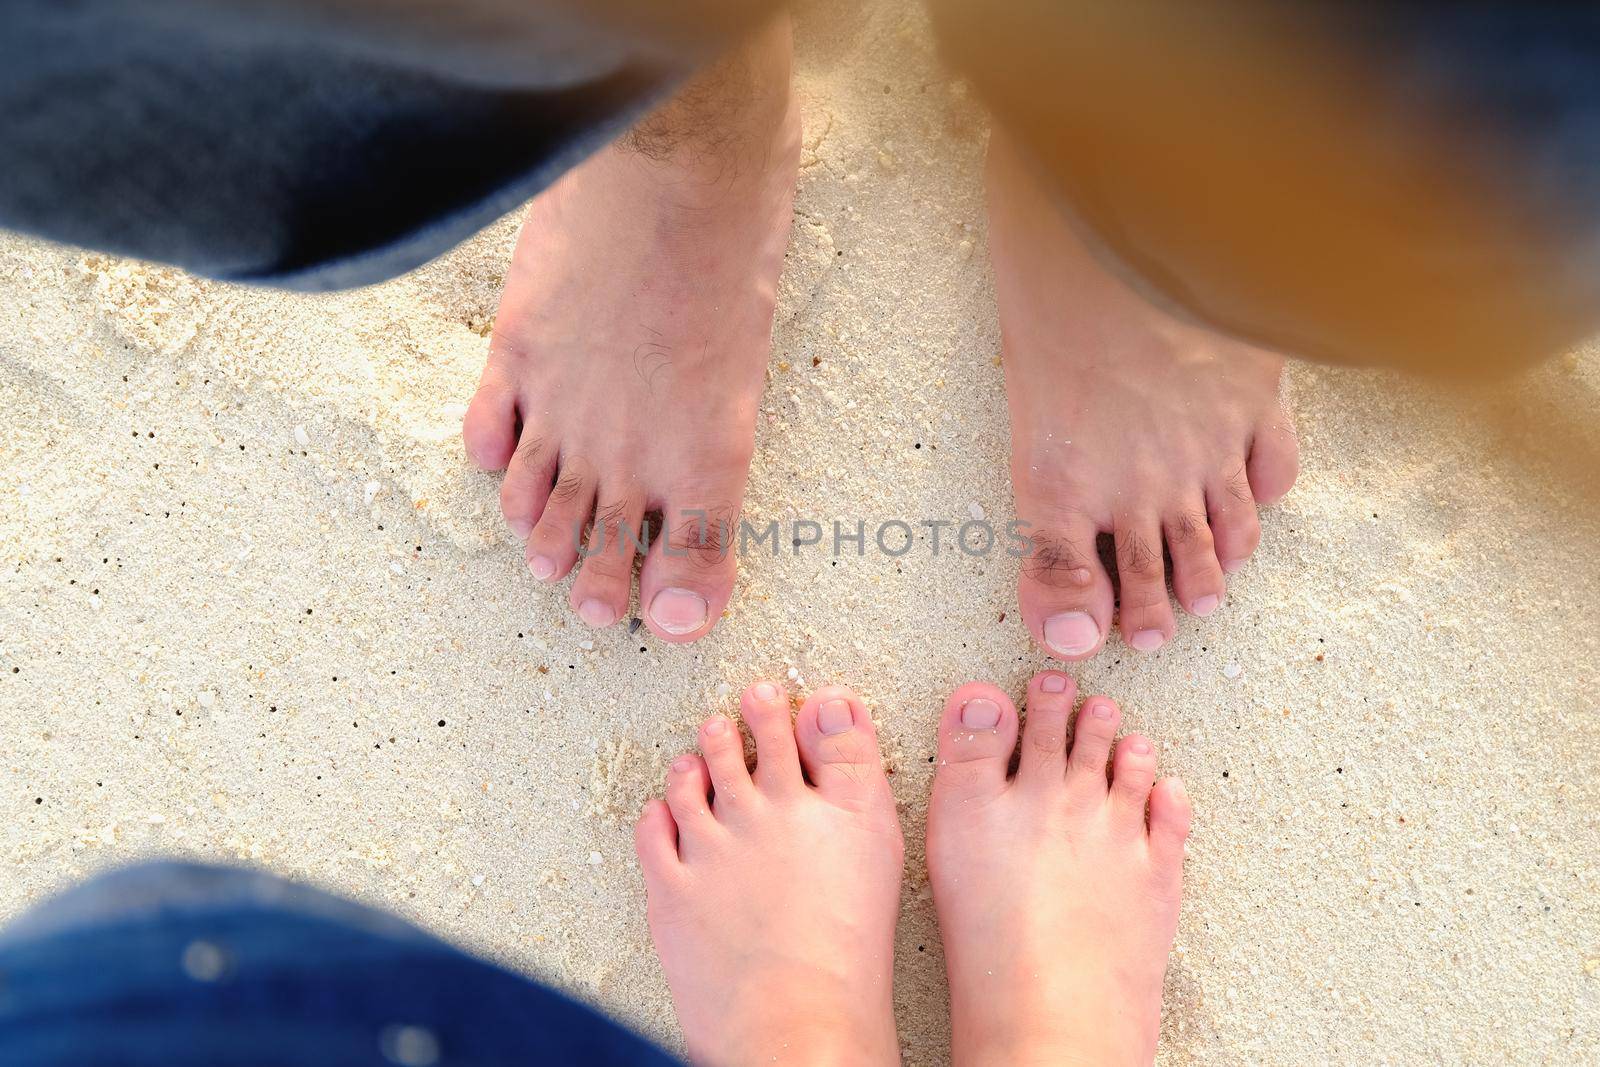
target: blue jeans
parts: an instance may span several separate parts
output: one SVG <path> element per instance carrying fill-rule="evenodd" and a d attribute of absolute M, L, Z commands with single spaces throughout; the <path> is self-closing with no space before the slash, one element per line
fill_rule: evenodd
<path fill-rule="evenodd" d="M 0 1062 L 9 1067 L 479 1067 L 543 1065 L 669 1067 L 677 1061 L 625 1029 L 561 994 L 468 955 L 392 916 L 257 872 L 179 863 L 156 863 L 113 872 L 62 894 L 23 916 L 0 934 Z"/>
<path fill-rule="evenodd" d="M 138 0 L 0 0 L 0 226 L 69 243 L 176 264 L 206 276 L 306 290 L 352 287 L 388 279 L 435 257 L 524 202 L 625 128 L 721 44 L 718 26 L 730 34 L 770 5 L 742 1 L 740 16 L 652 48 L 599 21 L 600 0 Z"/>

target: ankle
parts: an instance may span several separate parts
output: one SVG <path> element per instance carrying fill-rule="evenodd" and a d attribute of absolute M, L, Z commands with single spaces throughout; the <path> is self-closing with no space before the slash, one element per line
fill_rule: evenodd
<path fill-rule="evenodd" d="M 693 76 L 677 92 L 619 139 L 619 148 L 651 162 L 682 170 L 708 171 L 726 176 L 764 170 L 763 162 L 771 155 L 774 140 L 791 133 L 798 146 L 799 124 L 791 93 L 792 40 L 788 16 L 778 17 Z"/>

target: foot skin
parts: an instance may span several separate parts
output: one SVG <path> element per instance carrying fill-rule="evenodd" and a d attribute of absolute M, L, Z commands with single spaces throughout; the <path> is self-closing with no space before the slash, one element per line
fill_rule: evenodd
<path fill-rule="evenodd" d="M 1034 638 L 1061 660 L 1085 659 L 1099 650 L 1111 628 L 1113 586 L 1095 545 L 1101 531 L 1114 534 L 1120 590 L 1120 626 L 1125 642 L 1139 651 L 1154 651 L 1172 638 L 1175 628 L 1163 557 L 1170 553 L 1172 593 L 1187 612 L 1203 618 L 1222 606 L 1226 574 L 1243 567 L 1261 538 L 1255 507 L 1283 497 L 1296 478 L 1298 453 L 1292 425 L 1278 395 L 1283 360 L 1272 353 L 1221 337 L 1164 313 L 1099 266 L 1003 132 L 996 129 L 990 148 L 987 174 L 990 230 L 1012 431 L 1012 474 L 1018 514 L 1033 539 L 1033 552 L 1023 562 L 1018 601 Z"/>
<path fill-rule="evenodd" d="M 1075 686 L 1064 674 L 1046 671 L 1030 681 L 1027 720 L 1016 776 L 1007 778 L 1019 731 L 1017 711 L 1007 696 L 991 685 L 970 683 L 953 694 L 941 719 L 938 764 L 928 816 L 927 858 L 948 966 L 955 1065 L 1150 1064 L 1155 1056 L 1165 968 L 1178 921 L 1183 853 L 1192 811 L 1179 779 L 1156 780 L 1156 756 L 1149 740 L 1133 733 L 1112 746 L 1121 715 L 1115 703 L 1099 695 L 1086 701 L 1068 741 Z"/>
<path fill-rule="evenodd" d="M 766 1063 L 886 1064 L 898 1062 L 898 1044 L 892 1011 L 893 936 L 897 915 L 904 845 L 870 717 L 857 695 L 841 687 L 826 687 L 807 699 L 791 722 L 789 698 L 780 685 L 762 682 L 743 693 L 740 711 L 756 743 L 756 769 L 748 772 L 739 730 L 725 717 L 713 716 L 699 730 L 700 755 L 681 755 L 670 767 L 665 800 L 650 800 L 636 828 L 636 850 L 647 885 L 649 924 L 693 1063 L 717 1066 Z"/>
<path fill-rule="evenodd" d="M 691 642 L 711 629 L 729 600 L 736 572 L 733 553 L 770 342 L 776 287 L 787 243 L 800 144 L 798 113 L 789 93 L 789 28 L 782 21 L 707 72 L 638 128 L 578 166 L 533 202 L 515 251 L 492 338 L 489 360 L 463 426 L 467 453 L 483 469 L 506 471 L 500 498 L 505 521 L 526 544 L 526 563 L 540 581 L 558 583 L 578 565 L 569 604 L 584 622 L 599 628 L 626 616 L 641 525 L 648 511 L 661 513 L 665 535 L 653 541 L 640 573 L 640 600 L 646 624 L 664 642 Z"/>

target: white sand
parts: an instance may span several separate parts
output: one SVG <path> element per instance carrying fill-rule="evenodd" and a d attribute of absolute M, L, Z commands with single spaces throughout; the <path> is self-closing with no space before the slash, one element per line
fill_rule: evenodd
<path fill-rule="evenodd" d="M 648 942 L 627 821 L 702 717 L 759 674 L 851 682 L 877 710 L 910 840 L 897 995 L 908 1063 L 943 1063 L 947 1032 L 940 955 L 920 843 L 935 717 L 947 689 L 973 676 L 1016 688 L 1043 662 L 1017 620 L 1010 559 L 806 555 L 747 560 L 730 615 L 708 641 L 676 649 L 614 629 L 594 638 L 530 578 L 497 518 L 496 481 L 465 464 L 458 439 L 517 224 L 509 218 L 441 262 L 377 290 L 314 299 L 251 291 L 9 237 L 0 247 L 0 698 L 3 702 L 3 917 L 94 871 L 154 853 L 247 861 L 358 896 L 581 994 L 668 1042 L 676 1041 L 667 995 Z M 1182 927 L 1169 977 L 1164 1062 L 1600 1062 L 1600 506 L 1600 353 L 1589 352 L 1478 395 L 1450 395 L 1387 375 L 1299 367 L 1293 372 L 1305 457 L 1299 487 L 1264 519 L 1264 546 L 1210 622 L 1181 621 L 1177 641 L 1151 658 L 1112 649 L 1080 672 L 1086 686 L 1124 699 L 1129 723 L 1160 738 L 1165 766 L 1186 776 L 1198 811 Z M 976 501 L 997 524 L 1010 518 L 1005 421 L 978 180 L 983 115 L 935 65 L 920 16 L 878 8 L 827 31 L 803 18 L 800 60 L 808 149 L 748 508 L 752 520 L 965 518 Z"/>

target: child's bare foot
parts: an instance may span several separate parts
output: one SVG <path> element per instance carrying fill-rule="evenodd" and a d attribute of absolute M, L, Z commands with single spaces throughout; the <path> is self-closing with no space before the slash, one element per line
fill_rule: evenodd
<path fill-rule="evenodd" d="M 1059 659 L 1081 659 L 1099 650 L 1111 627 L 1114 590 L 1095 546 L 1098 533 L 1114 533 L 1120 590 L 1120 621 L 1123 640 L 1140 651 L 1152 651 L 1171 639 L 1176 623 L 1167 592 L 1164 548 L 1172 560 L 1171 585 L 1179 603 L 1193 615 L 1207 616 L 1222 604 L 1225 574 L 1243 566 L 1261 537 L 1255 509 L 1286 494 L 1297 473 L 1297 446 L 1278 392 L 1282 359 L 1272 353 L 1230 340 L 1167 315 L 1098 265 L 1002 130 L 991 141 L 987 174 L 990 227 L 1013 441 L 1012 474 L 1019 519 L 1029 523 L 1035 551 L 1024 560 L 1018 600 L 1034 638 Z"/>
<path fill-rule="evenodd" d="M 586 555 L 570 593 L 570 606 L 591 626 L 609 626 L 627 613 L 640 526 L 647 511 L 661 511 L 667 535 L 656 539 L 642 567 L 640 599 L 645 619 L 656 636 L 673 643 L 694 640 L 711 628 L 729 599 L 736 571 L 729 536 L 737 531 L 769 345 L 776 286 L 786 248 L 800 144 L 798 114 L 790 96 L 788 23 L 780 22 L 703 74 L 638 127 L 564 176 L 532 204 L 514 255 L 482 381 L 465 420 L 467 453 L 484 469 L 505 469 L 501 507 L 511 529 L 526 542 L 526 559 L 536 578 L 557 583 L 578 563 L 580 531 L 593 522 Z"/>
<path fill-rule="evenodd" d="M 989 684 L 968 683 L 951 696 L 940 723 L 939 761 L 928 816 L 927 853 L 950 985 L 955 1064 L 1151 1064 L 1155 1053 L 1165 967 L 1177 925 L 1184 844 L 1190 824 L 1190 804 L 1178 779 L 1155 781 L 1156 757 L 1148 739 L 1132 734 L 1117 743 L 1110 786 L 1105 769 L 1119 721 L 1119 708 L 1104 696 L 1087 700 L 1067 741 L 1076 686 L 1063 674 L 1046 671 L 1029 683 L 1027 722 L 1016 776 L 1006 776 L 1018 735 L 1018 715 L 1008 696 Z"/>
<path fill-rule="evenodd" d="M 899 1059 L 891 996 L 893 948 L 903 850 L 896 810 L 883 770 L 872 723 L 858 696 L 843 687 L 827 687 L 810 696 L 791 723 L 789 698 L 780 686 L 762 682 L 742 694 L 741 713 L 756 743 L 756 768 L 747 772 L 740 732 L 726 717 L 714 716 L 700 728 L 701 756 L 681 755 L 670 768 L 665 801 L 650 800 L 636 828 L 636 849 L 648 890 L 649 923 L 692 1060 L 700 1065 L 897 1063 Z"/>

